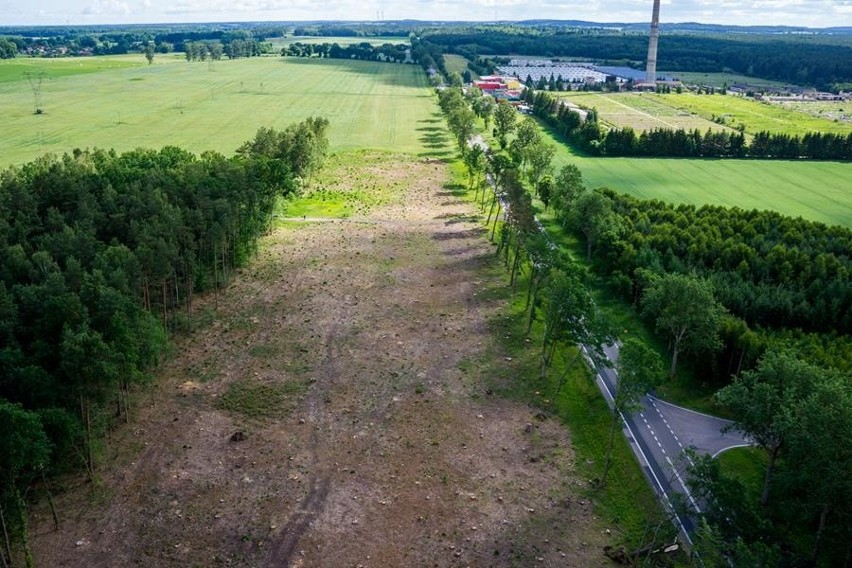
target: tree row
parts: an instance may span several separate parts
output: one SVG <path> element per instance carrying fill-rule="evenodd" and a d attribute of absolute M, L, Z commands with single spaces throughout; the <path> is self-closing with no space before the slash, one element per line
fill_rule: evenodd
<path fill-rule="evenodd" d="M 398 44 L 386 43 L 378 46 L 365 42 L 342 46 L 337 43 L 325 43 L 319 44 L 295 42 L 281 49 L 281 56 L 302 57 L 315 57 L 322 58 L 368 60 L 391 62 L 415 62 L 408 56 L 411 48 L 406 44 Z"/>
<path fill-rule="evenodd" d="M 220 60 L 224 54 L 230 59 L 259 56 L 272 51 L 271 44 L 254 40 L 235 39 L 224 43 L 218 40 L 208 41 L 183 41 L 183 49 L 187 61 Z"/>

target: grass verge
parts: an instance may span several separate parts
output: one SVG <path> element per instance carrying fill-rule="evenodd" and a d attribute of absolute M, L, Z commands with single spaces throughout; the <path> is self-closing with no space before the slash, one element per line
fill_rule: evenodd
<path fill-rule="evenodd" d="M 767 456 L 764 450 L 752 447 L 746 448 L 735 448 L 726 451 L 719 455 L 717 459 L 724 474 L 739 480 L 746 488 L 749 498 L 755 503 L 759 502 L 763 486 L 767 462 Z"/>
<path fill-rule="evenodd" d="M 526 312 L 524 294 L 519 293 L 507 299 L 506 315 L 492 322 L 494 334 L 504 338 L 506 357 L 493 359 L 491 374 L 495 378 L 494 391 L 509 398 L 521 400 L 542 410 L 545 415 L 556 417 L 570 429 L 577 473 L 589 482 L 583 488 L 584 495 L 594 502 L 604 528 L 620 532 L 627 546 L 642 546 L 649 530 L 663 516 L 659 505 L 624 438 L 617 436 L 613 450 L 613 464 L 606 486 L 600 487 L 598 483 L 604 465 L 611 422 L 611 413 L 593 379 L 591 372 L 579 359 L 575 360 L 576 348 L 564 345 L 559 349 L 552 368 L 544 379 L 538 378 L 539 348 L 543 328 L 537 322 L 528 337 L 526 333 Z M 507 377 L 505 362 L 511 362 L 511 377 Z M 561 385 L 560 380 L 569 364 L 568 370 Z"/>

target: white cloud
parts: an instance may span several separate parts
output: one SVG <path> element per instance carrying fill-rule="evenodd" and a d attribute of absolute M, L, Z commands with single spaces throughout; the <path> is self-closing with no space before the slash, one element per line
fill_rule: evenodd
<path fill-rule="evenodd" d="M 605 22 L 645 22 L 650 20 L 652 0 L 540 0 L 536 3 L 525 0 L 408 0 L 404 2 L 386 0 L 48 0 L 2 0 L 0 7 L 4 24 L 56 24 L 73 23 L 122 23 L 186 21 L 313 20 L 323 19 L 372 20 L 381 9 L 385 19 L 462 20 L 490 21 L 496 17 L 503 20 L 547 19 L 572 19 Z M 661 22 L 697 21 L 704 23 L 767 25 L 804 25 L 823 27 L 849 24 L 852 19 L 852 0 L 662 0 Z"/>
<path fill-rule="evenodd" d="M 88 15 L 124 16 L 126 16 L 132 13 L 127 3 L 119 0 L 95 0 L 83 9 L 81 14 Z"/>

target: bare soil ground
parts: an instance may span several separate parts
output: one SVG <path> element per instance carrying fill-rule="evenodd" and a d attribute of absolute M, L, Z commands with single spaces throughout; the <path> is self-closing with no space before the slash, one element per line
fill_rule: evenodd
<path fill-rule="evenodd" d="M 487 291 L 506 282 L 471 207 L 448 190 L 446 165 L 410 158 L 364 154 L 357 165 L 338 160 L 324 179 L 336 191 L 385 192 L 348 219 L 283 224 L 267 238 L 257 259 L 232 279 L 208 325 L 178 340 L 174 357 L 164 367 L 153 395 L 146 395 L 131 424 L 113 432 L 100 486 L 92 493 L 85 484 L 58 497 L 62 526 L 54 532 L 46 507 L 40 504 L 32 517 L 33 544 L 39 566 L 262 566 L 287 567 L 504 566 L 599 566 L 608 564 L 600 549 L 610 541 L 584 499 L 574 469 L 570 439 L 563 427 L 531 408 L 490 395 L 489 380 L 465 362 L 492 355 L 500 358 L 499 338 L 492 337 L 487 321 L 500 312 L 501 302 Z M 213 314 L 214 298 L 210 296 L 196 312 Z"/>

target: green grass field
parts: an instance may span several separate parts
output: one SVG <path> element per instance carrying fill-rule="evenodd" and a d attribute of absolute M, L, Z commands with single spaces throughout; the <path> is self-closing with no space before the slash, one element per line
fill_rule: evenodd
<path fill-rule="evenodd" d="M 544 135 L 558 147 L 553 166 L 558 171 L 563 165 L 576 164 L 590 187 L 607 187 L 645 199 L 660 199 L 668 202 L 698 205 L 708 204 L 739 207 L 745 209 L 772 209 L 791 216 L 852 228 L 852 163 L 812 161 L 705 159 L 599 158 L 578 155 L 548 132 Z"/>
<path fill-rule="evenodd" d="M 664 128 L 692 130 L 696 128 L 702 132 L 744 126 L 747 135 L 763 131 L 801 135 L 814 131 L 844 134 L 852 133 L 852 122 L 834 120 L 835 116 L 831 114 L 822 115 L 801 107 L 764 102 L 737 96 L 682 94 L 661 94 L 632 92 L 614 93 L 573 92 L 560 94 L 560 98 L 567 100 L 583 108 L 596 108 L 602 121 L 610 127 L 630 127 L 637 131 Z M 834 103 L 826 112 L 843 108 L 843 103 Z M 724 120 L 724 126 L 714 121 L 718 116 Z M 852 111 L 852 105 L 847 103 L 848 110 Z"/>
<path fill-rule="evenodd" d="M 446 70 L 450 73 L 455 72 L 462 74 L 467 68 L 468 61 L 465 57 L 453 54 L 445 54 L 444 57 Z"/>
<path fill-rule="evenodd" d="M 690 93 L 673 94 L 648 94 L 643 96 L 652 98 L 662 105 L 669 107 L 677 112 L 692 113 L 709 120 L 714 116 L 724 118 L 727 125 L 735 127 L 741 124 L 745 126 L 747 133 L 753 134 L 762 131 L 800 135 L 815 131 L 827 133 L 849 134 L 852 130 L 852 124 L 819 117 L 812 114 L 800 111 L 793 107 L 786 107 L 773 103 L 756 101 L 749 98 L 727 95 L 698 95 Z"/>
<path fill-rule="evenodd" d="M 726 451 L 718 456 L 723 472 L 734 477 L 743 483 L 749 494 L 756 503 L 760 499 L 768 459 L 766 451 L 752 447 L 734 448 Z"/>
<path fill-rule="evenodd" d="M 229 61 L 188 63 L 178 54 L 157 57 L 150 67 L 141 56 L 51 60 L 13 60 L 0 63 L 0 104 L 3 109 L 0 166 L 23 163 L 48 152 L 61 153 L 80 147 L 104 147 L 122 151 L 140 147 L 180 146 L 195 152 L 210 150 L 230 153 L 262 126 L 282 127 L 312 115 L 325 115 L 330 121 L 331 151 L 373 148 L 440 157 L 446 156 L 446 133 L 424 74 L 418 67 L 370 62 L 269 57 Z M 576 163 L 591 187 L 605 186 L 644 198 L 658 198 L 678 203 L 709 204 L 776 210 L 789 215 L 852 227 L 849 182 L 852 177 L 852 164 L 832 162 L 599 158 L 579 156 L 559 142 L 554 167 Z M 47 70 L 42 89 L 43 116 L 33 114 L 33 93 L 19 66 L 32 65 Z M 734 97 L 701 96 L 701 100 L 730 99 Z"/>
<path fill-rule="evenodd" d="M 600 120 L 608 126 L 619 128 L 631 127 L 638 132 L 659 128 L 692 130 L 696 128 L 703 132 L 710 129 L 723 131 L 724 127 L 694 113 L 677 109 L 647 94 L 641 93 L 614 93 L 573 92 L 560 94 L 560 98 L 567 100 L 582 108 L 598 110 Z"/>
<path fill-rule="evenodd" d="M 52 80 L 75 75 L 87 74 L 124 69 L 142 67 L 147 64 L 142 54 L 132 56 L 118 56 L 75 58 L 32 58 L 22 57 L 0 61 L 0 93 L 7 91 L 10 87 L 4 83 L 17 83 L 23 81 L 29 86 L 25 74 L 29 73 L 36 75 L 44 73 L 43 83 L 46 87 Z"/>
<path fill-rule="evenodd" d="M 437 106 L 420 67 L 370 62 L 265 57 L 230 61 L 188 63 L 174 56 L 158 57 L 152 65 L 135 66 L 136 59 L 121 58 L 115 67 L 98 73 L 56 77 L 44 81 L 41 98 L 45 114 L 35 116 L 31 87 L 25 78 L 0 84 L 0 108 L 4 109 L 0 142 L 0 166 L 23 163 L 48 152 L 61 153 L 80 147 L 104 147 L 122 151 L 140 147 L 180 146 L 194 152 L 213 150 L 229 154 L 263 126 L 281 128 L 312 115 L 323 115 L 331 121 L 329 136 L 332 151 L 363 148 L 375 148 L 414 153 L 430 151 Z M 67 64 L 112 65 L 109 59 L 91 58 L 85 60 L 69 59 Z"/>
<path fill-rule="evenodd" d="M 715 73 L 659 71 L 659 76 L 674 77 L 680 80 L 686 84 L 717 87 L 720 88 L 726 85 L 730 86 L 736 84 L 746 84 L 759 87 L 763 86 L 768 87 L 782 87 L 785 83 L 737 74 L 731 73 Z"/>

